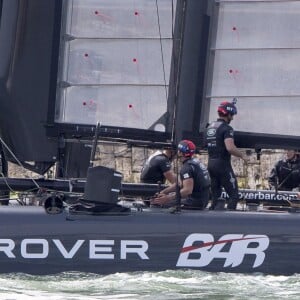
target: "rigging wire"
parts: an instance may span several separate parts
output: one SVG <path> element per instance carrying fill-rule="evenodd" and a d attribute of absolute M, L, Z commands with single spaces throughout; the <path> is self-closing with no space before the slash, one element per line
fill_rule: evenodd
<path fill-rule="evenodd" d="M 159 13 L 158 0 L 156 0 L 156 8 L 158 24 L 159 36 L 160 45 L 161 53 L 162 62 L 163 70 L 164 85 L 165 89 L 166 101 L 168 100 L 168 94 L 166 78 L 165 64 L 163 51 L 162 40 L 161 29 Z M 173 20 L 172 18 L 172 22 L 173 24 Z M 173 5 L 173 0 L 172 3 Z"/>
<path fill-rule="evenodd" d="M 15 160 L 18 164 L 18 165 L 24 169 L 27 169 L 24 166 L 19 160 L 16 156 L 4 141 L 0 136 L 0 141 L 2 144 L 7 150 Z M 36 181 L 32 177 L 30 178 L 37 188 L 40 189 L 40 187 Z"/>
<path fill-rule="evenodd" d="M 168 101 L 168 92 L 166 78 L 165 64 L 163 50 L 162 41 L 161 28 L 160 21 L 158 4 L 158 0 L 156 0 L 156 7 L 158 23 L 158 27 L 160 40 L 160 44 L 162 60 L 163 69 L 164 83 L 166 97 L 166 101 Z M 172 49 L 174 49 L 174 0 L 172 0 L 171 3 L 171 19 L 172 17 L 171 24 L 171 33 L 172 45 Z M 172 125 L 171 142 L 175 141 L 174 140 L 174 134 L 175 118 L 174 120 L 175 114 L 175 110 L 176 106 L 174 103 L 174 109 L 173 114 Z M 174 58 L 172 53 L 172 61 L 174 64 Z M 176 77 L 175 79 L 174 77 L 174 83 L 175 81 Z"/>

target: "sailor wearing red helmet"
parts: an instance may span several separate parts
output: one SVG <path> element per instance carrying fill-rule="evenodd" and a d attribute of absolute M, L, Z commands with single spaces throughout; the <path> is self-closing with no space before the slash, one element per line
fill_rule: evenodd
<path fill-rule="evenodd" d="M 227 205 L 227 209 L 235 210 L 239 199 L 238 192 L 238 187 L 237 180 L 231 165 L 231 154 L 242 159 L 247 162 L 248 161 L 248 157 L 238 150 L 234 142 L 234 130 L 229 124 L 237 113 L 237 109 L 234 102 L 229 102 L 225 101 L 220 103 L 217 110 L 219 118 L 208 126 L 206 130 L 206 142 L 209 156 L 208 165 L 208 169 L 211 179 L 212 203 L 210 209 L 215 209 L 218 200 L 221 196 L 223 187 L 229 196 L 229 200 Z"/>
<path fill-rule="evenodd" d="M 180 160 L 182 164 L 179 181 L 180 193 L 182 208 L 189 209 L 203 209 L 207 206 L 209 198 L 210 179 L 209 174 L 205 165 L 197 159 L 194 156 L 196 149 L 195 144 L 189 140 L 182 140 L 178 145 L 177 150 L 178 148 L 177 156 Z M 177 183 L 174 183 L 160 192 L 151 202 L 152 205 L 158 205 L 164 207 L 168 207 L 175 206 L 176 202 L 176 189 Z"/>

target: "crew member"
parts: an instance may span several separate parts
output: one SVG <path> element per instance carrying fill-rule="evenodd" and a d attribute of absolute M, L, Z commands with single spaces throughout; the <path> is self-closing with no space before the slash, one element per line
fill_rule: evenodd
<path fill-rule="evenodd" d="M 146 183 L 150 183 L 154 184 L 161 183 L 165 183 L 167 179 L 170 183 L 174 183 L 176 179 L 176 176 L 172 169 L 172 161 L 176 153 L 176 149 L 166 148 L 163 152 L 159 151 L 156 152 L 148 158 L 144 165 L 142 169 L 140 178 L 141 182 Z"/>
<path fill-rule="evenodd" d="M 300 159 L 297 150 L 290 150 L 292 149 L 286 151 L 286 158 L 278 161 L 272 170 L 268 179 L 270 189 L 289 191 L 291 191 L 295 188 L 298 188 L 300 185 Z"/>
<path fill-rule="evenodd" d="M 209 158 L 208 163 L 208 169 L 211 179 L 212 204 L 211 204 L 210 209 L 215 209 L 218 200 L 221 196 L 223 186 L 229 197 L 227 209 L 235 210 L 239 199 L 238 190 L 238 185 L 236 177 L 231 165 L 231 154 L 242 159 L 246 162 L 248 161 L 248 157 L 243 154 L 235 145 L 234 138 L 234 130 L 229 124 L 237 113 L 237 109 L 234 103 L 228 102 L 222 102 L 219 106 L 217 110 L 219 118 L 208 126 L 206 132 L 206 139 Z"/>
<path fill-rule="evenodd" d="M 210 179 L 209 174 L 205 165 L 197 159 L 193 157 L 196 149 L 195 144 L 189 140 L 183 140 L 178 145 L 178 149 L 177 156 L 182 164 L 180 172 L 180 178 L 179 182 L 175 183 L 161 191 L 157 196 L 157 197 L 151 200 L 151 204 L 166 207 L 170 207 L 176 205 L 176 190 L 177 184 L 179 184 L 182 207 L 188 209 L 204 209 L 208 204 L 210 188 Z"/>

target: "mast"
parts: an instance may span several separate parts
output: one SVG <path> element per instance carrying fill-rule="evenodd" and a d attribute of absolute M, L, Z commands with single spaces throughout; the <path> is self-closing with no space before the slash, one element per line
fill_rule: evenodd
<path fill-rule="evenodd" d="M 204 86 L 206 59 L 207 53 L 209 25 L 210 18 L 208 14 L 209 1 L 196 1 L 184 0 L 178 2 L 178 7 L 175 30 L 175 53 L 177 53 L 176 84 L 175 98 L 176 100 L 176 111 L 174 127 L 175 135 L 175 140 L 178 142 L 184 138 L 189 138 L 199 145 L 200 143 L 198 131 L 200 120 L 202 95 L 204 91 Z"/>

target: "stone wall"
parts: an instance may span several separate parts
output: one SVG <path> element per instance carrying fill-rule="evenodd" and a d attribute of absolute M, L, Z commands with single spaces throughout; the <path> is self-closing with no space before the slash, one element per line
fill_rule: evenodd
<path fill-rule="evenodd" d="M 104 145 L 99 145 L 96 153 L 94 165 L 100 165 L 113 168 L 122 173 L 124 182 L 139 182 L 140 171 L 145 161 L 155 150 L 133 147 L 127 147 L 126 145 L 112 144 L 113 145 L 106 144 Z M 243 188 L 258 189 L 264 189 L 268 188 L 267 180 L 270 172 L 275 163 L 284 156 L 284 150 L 262 150 L 260 157 L 260 160 L 257 160 L 257 155 L 253 150 L 250 156 L 250 161 L 247 165 L 241 160 L 234 157 L 232 159 L 232 164 L 239 181 L 239 186 Z M 15 177 L 36 178 L 41 176 L 39 175 L 22 169 L 22 168 L 9 163 L 9 177 Z M 198 156 L 203 162 L 207 164 L 207 155 L 204 153 Z"/>
<path fill-rule="evenodd" d="M 140 148 L 122 146 L 116 145 L 105 146 L 99 147 L 97 152 L 95 165 L 101 165 L 113 168 L 123 173 L 124 181 L 127 182 L 139 182 L 140 171 L 145 161 L 155 150 Z M 232 164 L 239 181 L 239 186 L 243 188 L 258 189 L 264 189 L 268 188 L 268 177 L 273 166 L 278 160 L 284 157 L 284 150 L 262 150 L 259 161 L 257 155 L 254 151 L 250 151 L 250 161 L 247 165 L 240 159 L 233 157 L 232 160 Z M 203 153 L 198 156 L 206 165 L 208 157 L 206 153 Z"/>

